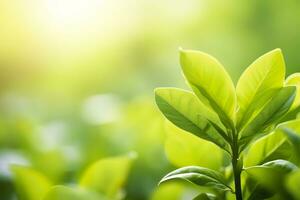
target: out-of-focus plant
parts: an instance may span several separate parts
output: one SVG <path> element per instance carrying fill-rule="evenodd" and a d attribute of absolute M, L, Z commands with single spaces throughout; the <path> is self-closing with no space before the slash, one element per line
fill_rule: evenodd
<path fill-rule="evenodd" d="M 199 151 L 185 153 L 193 157 L 184 157 L 185 149 L 193 149 L 188 146 L 195 146 L 196 137 L 187 138 L 183 132 L 181 137 L 186 137 L 182 140 L 173 135 L 166 144 L 167 154 L 174 164 L 174 158 L 179 157 L 179 161 L 190 162 L 194 165 L 180 168 L 166 175 L 159 183 L 163 183 L 175 180 L 184 180 L 205 188 L 209 187 L 210 191 L 201 193 L 194 199 L 232 199 L 234 194 L 237 200 L 246 199 L 265 199 L 273 196 L 280 199 L 293 199 L 293 195 L 297 196 L 298 194 L 293 183 L 296 184 L 298 157 L 300 153 L 295 153 L 293 146 L 297 146 L 299 139 L 300 120 L 286 121 L 296 118 L 296 111 L 300 105 L 300 73 L 293 74 L 285 80 L 285 62 L 280 49 L 276 49 L 262 56 L 255 61 L 244 71 L 235 87 L 224 67 L 213 57 L 205 53 L 192 50 L 180 50 L 180 61 L 183 73 L 189 86 L 192 88 L 193 92 L 175 88 L 159 88 L 155 90 L 155 97 L 158 107 L 168 120 L 181 129 L 202 139 L 210 142 L 223 150 L 225 156 L 217 156 L 218 149 L 205 150 L 205 143 L 198 145 Z M 201 159 L 206 160 L 206 156 L 212 160 L 225 158 L 223 164 L 215 164 L 201 163 Z M 284 185 L 289 175 L 288 183 L 291 187 Z M 226 160 L 229 156 L 231 165 Z M 206 167 L 198 167 L 198 163 Z M 181 141 L 188 141 L 187 145 Z M 196 163 L 197 155 L 200 157 Z"/>
<path fill-rule="evenodd" d="M 17 190 L 18 198 L 24 200 L 42 200 L 84 200 L 89 199 L 93 200 L 112 199 L 124 199 L 124 194 L 121 190 L 127 178 L 132 162 L 135 157 L 134 153 L 122 156 L 104 158 L 90 165 L 82 174 L 78 184 L 74 184 L 74 186 L 70 186 L 56 185 L 42 173 L 29 167 L 15 165 L 11 167 L 15 178 L 14 182 Z"/>

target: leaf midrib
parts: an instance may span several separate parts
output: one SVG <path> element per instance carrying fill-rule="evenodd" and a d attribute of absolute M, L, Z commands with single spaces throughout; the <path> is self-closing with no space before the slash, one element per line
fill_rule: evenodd
<path fill-rule="evenodd" d="M 206 125 L 203 129 L 202 131 L 202 128 L 197 125 L 199 124 L 197 124 L 191 120 L 185 115 L 183 114 L 177 109 L 162 97 L 158 95 L 157 94 L 157 98 L 158 98 L 166 104 L 167 104 L 180 116 L 185 119 L 198 129 L 199 129 L 201 133 L 203 131 L 206 129 Z M 214 140 L 213 138 L 209 137 L 209 134 L 207 134 L 207 138 L 206 139 Z"/>

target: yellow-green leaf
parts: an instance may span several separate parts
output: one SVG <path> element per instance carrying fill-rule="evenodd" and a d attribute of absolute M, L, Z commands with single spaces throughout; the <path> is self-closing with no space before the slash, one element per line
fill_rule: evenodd
<path fill-rule="evenodd" d="M 290 121 L 280 124 L 281 125 L 277 128 L 280 130 L 286 135 L 289 141 L 290 141 L 294 148 L 291 151 L 293 152 L 291 160 L 293 160 L 293 162 L 299 164 L 300 162 L 300 119 L 298 119 Z M 293 150 L 295 151 L 292 151 Z"/>
<path fill-rule="evenodd" d="M 227 184 L 225 178 L 220 172 L 212 170 L 212 169 L 195 166 L 186 166 L 188 167 L 183 167 L 175 170 L 164 176 L 160 182 L 160 184 L 174 180 L 184 180 L 199 186 L 207 187 L 212 188 L 219 190 L 226 191 L 233 191 L 231 187 Z"/>
<path fill-rule="evenodd" d="M 295 73 L 291 75 L 286 79 L 285 85 L 286 84 L 288 86 L 296 86 L 297 88 L 297 93 L 293 104 L 290 109 L 291 111 L 299 107 L 300 105 L 300 73 Z"/>
<path fill-rule="evenodd" d="M 285 65 L 283 56 L 280 49 L 276 49 L 272 51 L 267 53 L 260 57 L 251 64 L 244 72 L 241 76 L 237 84 L 236 90 L 239 108 L 237 118 L 237 127 L 239 131 L 247 122 L 255 111 L 260 109 L 269 99 L 273 94 L 274 89 L 280 88 L 284 85 L 285 71 Z M 260 102 L 259 104 L 256 102 Z"/>
<path fill-rule="evenodd" d="M 106 158 L 100 160 L 94 163 L 85 170 L 80 180 L 80 186 L 87 189 L 99 192 L 99 193 L 111 198 L 115 197 L 118 193 L 127 179 L 127 178 L 132 162 L 135 156 L 132 152 L 131 154 L 123 156 Z"/>
<path fill-rule="evenodd" d="M 224 138 L 228 137 L 225 133 L 221 137 L 220 132 L 223 132 L 221 127 L 218 132 L 215 128 L 221 125 L 216 114 L 207 109 L 204 104 L 201 103 L 193 93 L 184 90 L 173 88 L 159 88 L 155 90 L 155 96 L 156 102 L 159 108 L 166 118 L 174 124 L 180 128 L 193 134 L 199 137 L 212 142 L 216 144 L 222 148 L 228 151 L 228 146 Z"/>
<path fill-rule="evenodd" d="M 192 197 L 198 194 L 199 190 L 196 186 L 193 188 L 189 185 L 185 183 L 181 182 L 169 182 L 168 184 L 164 184 L 159 186 L 160 187 L 156 187 L 150 198 L 152 200 L 181 200 L 185 197 Z"/>
<path fill-rule="evenodd" d="M 187 80 L 191 86 L 195 93 L 200 99 L 203 103 L 209 106 L 219 115 L 220 119 L 227 128 L 233 129 L 234 125 L 236 105 L 237 100 L 236 99 L 235 89 L 232 81 L 230 77 L 222 65 L 213 57 L 205 53 L 199 51 L 187 50 L 180 50 L 180 61 L 184 75 Z"/>
<path fill-rule="evenodd" d="M 14 183 L 16 187 L 18 198 L 21 200 L 41 200 L 41 199 L 50 188 L 52 185 L 48 178 L 39 172 L 29 167 L 15 165 L 11 167 L 14 177 Z"/>
<path fill-rule="evenodd" d="M 213 169 L 218 170 L 222 167 L 223 157 L 223 151 L 212 143 L 206 141 L 201 139 L 178 128 L 171 124 L 172 123 L 166 122 L 166 129 L 167 135 L 165 144 L 165 148 L 166 154 L 171 163 L 177 167 L 181 167 L 191 165 L 201 166 Z"/>
<path fill-rule="evenodd" d="M 287 181 L 286 185 L 289 192 L 293 195 L 295 199 L 300 199 L 300 188 L 299 190 L 300 182 L 300 170 L 297 170 L 297 171 L 289 175 L 288 179 L 287 177 Z"/>
<path fill-rule="evenodd" d="M 298 169 L 297 168 L 293 163 L 285 160 L 275 160 L 269 162 L 262 165 L 257 166 L 249 167 L 245 169 L 246 172 L 249 176 L 257 181 L 265 187 L 271 190 L 272 191 L 279 191 L 283 189 L 284 180 L 288 174 Z"/>
<path fill-rule="evenodd" d="M 291 155 L 292 151 L 292 147 L 286 137 L 281 131 L 277 130 L 276 131 L 272 133 L 261 138 L 253 143 L 244 157 L 244 164 L 246 167 L 263 164 L 263 163 L 274 160 L 279 159 L 288 159 Z"/>
<path fill-rule="evenodd" d="M 61 186 L 59 185 L 51 188 L 46 194 L 43 199 L 44 200 L 104 200 L 105 198 L 95 193 L 84 190 L 80 188 L 70 188 L 65 186 Z"/>
<path fill-rule="evenodd" d="M 279 90 L 273 97 L 261 110 L 247 125 L 242 131 L 240 135 L 240 140 L 241 148 L 244 148 L 253 138 L 261 133 L 265 130 L 271 125 L 275 122 L 279 120 L 285 114 L 286 114 L 293 102 L 296 94 L 296 88 L 293 86 L 288 86 Z"/>

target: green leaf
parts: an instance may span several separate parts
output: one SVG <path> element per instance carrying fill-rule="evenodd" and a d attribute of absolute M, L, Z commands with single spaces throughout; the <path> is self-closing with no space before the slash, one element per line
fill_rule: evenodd
<path fill-rule="evenodd" d="M 214 195 L 206 193 L 202 193 L 200 194 L 194 198 L 192 199 L 195 200 L 211 200 L 216 199 Z"/>
<path fill-rule="evenodd" d="M 108 197 L 112 198 L 116 196 L 126 180 L 134 157 L 136 156 L 133 153 L 128 155 L 116 157 L 113 157 L 102 159 L 94 163 L 85 170 L 80 180 L 80 186 L 87 189 L 91 190 L 96 191 Z"/>
<path fill-rule="evenodd" d="M 178 167 L 180 167 L 192 165 L 201 166 L 217 170 L 221 168 L 223 159 L 223 151 L 212 143 L 206 141 L 201 139 L 178 128 L 168 122 L 166 125 L 166 129 L 167 135 L 165 144 L 165 148 L 166 154 L 171 163 Z"/>
<path fill-rule="evenodd" d="M 285 123 L 279 124 L 281 125 L 277 128 L 280 130 L 286 135 L 289 141 L 290 141 L 294 148 L 293 149 L 295 153 L 294 153 L 292 158 L 295 163 L 300 163 L 300 119 L 296 119 Z"/>
<path fill-rule="evenodd" d="M 297 171 L 293 173 L 288 176 L 286 186 L 287 186 L 287 190 L 293 195 L 295 199 L 300 199 L 300 188 L 299 190 L 300 182 L 300 170 L 297 170 Z"/>
<path fill-rule="evenodd" d="M 261 110 L 248 124 L 242 131 L 240 135 L 240 137 L 241 137 L 239 142 L 241 146 L 241 149 L 245 148 L 248 143 L 256 136 L 262 133 L 271 125 L 280 119 L 289 109 L 292 104 L 296 94 L 296 90 L 294 86 L 289 86 L 281 89 L 276 93 L 273 97 Z"/>
<path fill-rule="evenodd" d="M 179 200 L 187 197 L 191 197 L 191 198 L 199 193 L 199 189 L 197 186 L 191 187 L 192 186 L 188 184 L 183 182 L 168 182 L 170 183 L 160 185 L 159 187 L 156 187 L 154 191 L 151 195 L 150 199 L 153 200 Z"/>
<path fill-rule="evenodd" d="M 238 81 L 236 89 L 237 96 L 239 108 L 237 118 L 237 129 L 241 130 L 243 126 L 245 126 L 252 115 L 255 111 L 260 109 L 273 95 L 273 91 L 283 86 L 285 75 L 285 65 L 283 56 L 280 49 L 276 49 L 272 51 L 267 53 L 260 57 L 251 64 L 243 73 Z"/>
<path fill-rule="evenodd" d="M 247 177 L 245 185 L 247 188 L 247 190 L 243 192 L 243 195 L 248 197 L 245 199 L 250 200 L 260 200 L 267 199 L 273 196 L 274 194 L 274 192 L 272 192 L 266 188 L 264 187 L 256 181 L 249 177 Z"/>
<path fill-rule="evenodd" d="M 79 188 L 75 189 L 63 186 L 54 186 L 47 192 L 43 199 L 44 200 L 104 200 L 104 197 L 102 197 L 99 195 L 98 194 L 86 191 Z"/>
<path fill-rule="evenodd" d="M 21 200 L 40 200 L 50 188 L 52 185 L 50 181 L 44 175 L 37 171 L 28 167 L 22 166 L 13 165 L 11 168 L 13 174 L 15 179 L 14 182 L 17 192 L 18 198 Z"/>
<path fill-rule="evenodd" d="M 300 73 L 295 73 L 291 75 L 286 79 L 285 85 L 290 86 L 296 86 L 297 88 L 297 94 L 294 101 L 293 105 L 292 105 L 290 110 L 292 111 L 293 110 L 297 109 L 300 105 Z"/>
<path fill-rule="evenodd" d="M 211 107 L 219 116 L 224 125 L 232 130 L 234 129 L 235 112 L 237 103 L 236 97 L 235 90 L 234 86 L 230 77 L 222 65 L 216 59 L 209 55 L 205 53 L 199 51 L 187 50 L 180 50 L 180 61 L 184 75 L 187 80 L 196 94 L 204 104 Z"/>
<path fill-rule="evenodd" d="M 225 141 L 225 139 L 219 134 L 211 123 L 216 124 L 216 126 L 221 125 L 220 124 L 216 115 L 205 107 L 197 98 L 195 95 L 190 92 L 184 90 L 173 88 L 157 88 L 155 92 L 156 103 L 161 111 L 167 119 L 180 128 L 189 132 L 199 137 L 212 142 L 224 149 L 228 149 L 228 145 Z M 225 137 L 227 135 L 222 135 Z"/>
<path fill-rule="evenodd" d="M 187 181 L 199 186 L 203 186 L 225 191 L 232 191 L 232 190 L 226 183 L 225 179 L 222 174 L 216 171 L 206 168 L 194 166 L 190 166 L 186 167 L 180 168 L 166 175 L 160 182 L 160 184 L 169 181 L 176 179 L 179 179 Z"/>
<path fill-rule="evenodd" d="M 272 191 L 282 191 L 283 187 L 282 185 L 283 185 L 286 175 L 296 170 L 297 168 L 294 164 L 288 161 L 284 160 L 274 160 L 276 161 L 271 161 L 259 166 L 255 166 L 246 168 L 245 170 L 248 175 L 257 181 L 264 186 Z"/>
<path fill-rule="evenodd" d="M 274 160 L 279 159 L 286 159 L 290 158 L 292 151 L 292 147 L 286 137 L 282 132 L 278 130 L 274 132 L 259 139 L 252 144 L 247 152 L 244 157 L 244 163 L 246 167 L 263 164 L 263 163 Z"/>

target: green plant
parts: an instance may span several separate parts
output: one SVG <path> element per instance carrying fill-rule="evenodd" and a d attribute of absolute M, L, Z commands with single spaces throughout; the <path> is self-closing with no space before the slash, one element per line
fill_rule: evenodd
<path fill-rule="evenodd" d="M 292 150 L 297 140 L 291 140 L 291 134 L 287 134 L 290 128 L 294 130 L 300 127 L 300 121 L 296 120 L 283 123 L 288 120 L 295 119 L 300 103 L 300 73 L 289 76 L 285 81 L 285 65 L 283 56 L 280 49 L 276 49 L 262 56 L 255 61 L 244 71 L 235 87 L 230 77 L 222 65 L 213 57 L 205 53 L 192 50 L 180 50 L 180 61 L 183 73 L 188 84 L 192 88 L 193 92 L 175 88 L 156 88 L 155 93 L 156 102 L 160 110 L 168 120 L 181 129 L 200 138 L 215 144 L 224 151 L 224 158 L 230 158 L 231 165 L 224 164 L 223 168 L 219 171 L 197 166 L 189 166 L 178 169 L 166 175 L 160 183 L 167 182 L 171 180 L 183 179 L 200 186 L 209 187 L 212 191 L 208 193 L 202 193 L 194 199 L 218 199 L 231 198 L 230 193 L 234 194 L 237 200 L 248 199 L 264 199 L 276 195 L 281 199 L 292 198 L 291 194 L 285 188 L 284 181 L 287 176 L 299 168 L 290 161 L 297 162 L 298 153 Z M 299 136 L 299 131 L 295 131 L 294 135 Z"/>
<path fill-rule="evenodd" d="M 42 173 L 29 167 L 14 165 L 10 168 L 14 176 L 14 182 L 16 189 L 18 198 L 24 200 L 88 200 L 102 200 L 113 199 L 115 200 L 122 199 L 121 190 L 128 176 L 132 163 L 136 156 L 134 152 L 129 154 L 121 156 L 104 158 L 92 163 L 81 175 L 81 177 L 77 184 L 72 183 L 73 187 L 53 184 L 52 180 L 51 180 Z"/>

